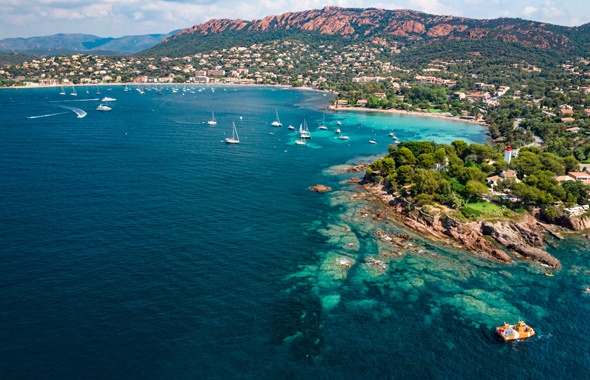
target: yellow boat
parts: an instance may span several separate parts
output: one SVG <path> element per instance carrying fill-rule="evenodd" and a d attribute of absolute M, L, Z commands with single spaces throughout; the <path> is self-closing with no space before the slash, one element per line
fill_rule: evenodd
<path fill-rule="evenodd" d="M 518 321 L 518 323 L 514 325 L 511 325 L 504 322 L 504 325 L 496 327 L 496 331 L 499 336 L 505 341 L 523 339 L 531 337 L 536 334 L 535 333 L 534 329 L 527 325 L 522 321 Z"/>

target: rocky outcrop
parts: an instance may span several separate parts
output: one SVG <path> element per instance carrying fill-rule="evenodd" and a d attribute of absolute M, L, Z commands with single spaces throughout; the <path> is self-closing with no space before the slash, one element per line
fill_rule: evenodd
<path fill-rule="evenodd" d="M 450 34 L 455 31 L 462 32 L 469 28 L 465 25 L 455 25 L 443 24 L 439 24 L 429 29 L 426 36 L 433 37 L 439 37 L 446 36 Z"/>
<path fill-rule="evenodd" d="M 543 234 L 547 231 L 532 217 L 527 217 L 518 222 L 510 221 L 471 223 L 461 223 L 438 210 L 430 210 L 431 214 L 418 209 L 401 197 L 391 201 L 391 196 L 383 192 L 381 188 L 367 184 L 365 188 L 371 193 L 379 196 L 380 200 L 389 205 L 388 209 L 394 213 L 397 219 L 402 221 L 405 225 L 423 236 L 446 242 L 483 257 L 506 263 L 513 262 L 511 256 L 500 247 L 546 265 L 553 269 L 561 269 L 561 262 L 542 249 L 544 245 Z"/>
<path fill-rule="evenodd" d="M 332 191 L 332 189 L 331 187 L 319 184 L 317 184 L 315 185 L 310 187 L 310 190 L 319 193 L 323 193 Z"/>
<path fill-rule="evenodd" d="M 393 35 L 406 37 L 412 34 L 424 34 L 426 31 L 424 24 L 413 20 L 401 20 L 399 21 L 390 22 L 385 29 L 385 31 Z"/>
<path fill-rule="evenodd" d="M 364 164 L 358 164 L 360 165 L 351 166 L 346 169 L 346 172 L 359 172 L 363 171 L 366 167 L 368 165 Z"/>
<path fill-rule="evenodd" d="M 585 230 L 590 229 L 590 217 L 586 216 L 576 217 L 569 217 L 563 216 L 554 221 L 554 223 L 566 228 L 576 231 L 581 231 Z"/>
<path fill-rule="evenodd" d="M 512 221 L 504 222 L 485 222 L 481 224 L 481 232 L 485 235 L 491 236 L 499 243 L 503 246 L 535 261 L 540 262 L 554 269 L 561 269 L 561 264 L 557 259 L 542 249 L 544 247 L 543 234 L 545 232 L 531 216 L 517 223 Z"/>

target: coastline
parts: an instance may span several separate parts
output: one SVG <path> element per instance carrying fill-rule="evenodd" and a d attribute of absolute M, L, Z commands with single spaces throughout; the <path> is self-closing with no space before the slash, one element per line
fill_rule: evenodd
<path fill-rule="evenodd" d="M 42 85 L 38 84 L 32 85 L 18 86 L 0 87 L 0 90 L 13 89 L 24 89 L 47 88 L 74 87 L 92 87 L 105 86 L 109 87 L 114 86 L 160 86 L 204 86 L 219 87 L 226 86 L 249 87 L 264 87 L 284 89 L 289 89 L 307 91 L 317 92 L 329 94 L 334 94 L 333 91 L 317 89 L 305 86 L 294 86 L 279 84 L 274 85 L 270 84 L 242 83 L 224 83 L 212 82 L 203 84 L 201 83 L 159 83 L 155 82 L 151 83 L 135 82 L 118 82 L 114 83 L 100 83 L 78 84 L 57 84 Z"/>
<path fill-rule="evenodd" d="M 560 261 L 545 250 L 546 242 L 542 235 L 549 234 L 555 236 L 565 232 L 556 225 L 554 229 L 538 222 L 534 217 L 530 216 L 518 221 L 513 220 L 460 222 L 450 217 L 443 218 L 441 214 L 429 215 L 419 211 L 408 212 L 408 207 L 413 209 L 412 205 L 383 191 L 379 186 L 365 184 L 360 187 L 361 192 L 373 199 L 373 203 L 379 206 L 384 215 L 389 215 L 391 220 L 423 238 L 462 250 L 489 260 L 505 264 L 513 264 L 517 259 L 521 260 L 526 259 L 539 264 L 550 270 L 558 270 L 562 268 Z"/>
<path fill-rule="evenodd" d="M 456 116 L 452 116 L 447 114 L 438 114 L 414 111 L 410 111 L 395 109 L 374 109 L 354 107 L 349 107 L 335 106 L 331 105 L 326 109 L 337 112 L 339 111 L 350 112 L 368 112 L 387 113 L 401 115 L 405 115 L 415 117 L 420 117 L 435 118 L 455 121 L 478 125 L 486 127 L 490 126 L 487 123 L 474 120 L 464 119 L 460 117 Z"/>

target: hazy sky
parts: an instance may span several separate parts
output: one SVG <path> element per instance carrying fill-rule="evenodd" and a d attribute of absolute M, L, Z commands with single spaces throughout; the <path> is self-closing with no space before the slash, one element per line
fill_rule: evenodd
<path fill-rule="evenodd" d="M 441 15 L 450 15 L 481 19 L 505 17 L 514 17 L 568 26 L 577 26 L 590 22 L 590 0 L 385 0 L 117 0 L 0 0 L 0 38 L 41 36 L 62 33 L 84 33 L 107 37 L 118 37 L 126 35 L 164 33 L 202 23 L 213 18 L 222 18 L 252 20 L 288 12 L 322 8 L 327 5 L 359 8 L 410 9 Z"/>

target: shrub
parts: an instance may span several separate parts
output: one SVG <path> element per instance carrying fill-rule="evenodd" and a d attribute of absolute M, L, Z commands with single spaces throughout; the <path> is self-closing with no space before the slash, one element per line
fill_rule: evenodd
<path fill-rule="evenodd" d="M 460 210 L 465 217 L 470 218 L 476 218 L 481 216 L 481 212 L 472 208 L 468 207 L 464 207 L 460 209 Z"/>

